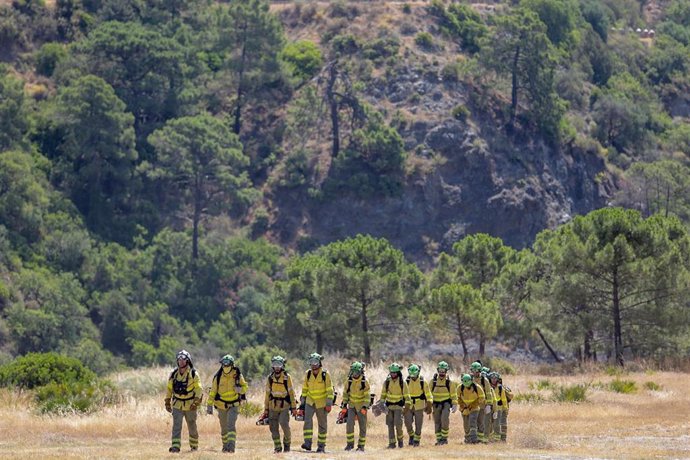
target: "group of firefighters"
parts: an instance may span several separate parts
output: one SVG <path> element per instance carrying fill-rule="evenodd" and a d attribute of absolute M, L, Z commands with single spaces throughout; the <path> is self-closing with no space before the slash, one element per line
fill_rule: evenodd
<path fill-rule="evenodd" d="M 346 451 L 365 451 L 367 419 L 370 410 L 376 416 L 385 414 L 388 431 L 388 449 L 403 448 L 406 430 L 409 446 L 419 447 L 425 413 L 433 416 L 437 446 L 448 443 L 450 415 L 459 411 L 462 415 L 465 443 L 505 442 L 507 434 L 507 417 L 512 394 L 509 388 L 503 385 L 500 373 L 492 372 L 479 361 L 473 362 L 468 372 L 462 375 L 460 381 L 450 379 L 448 362 L 440 361 L 431 381 L 427 382 L 420 374 L 420 365 L 410 364 L 404 378 L 401 365 L 393 362 L 388 368 L 389 373 L 382 386 L 379 400 L 375 403 L 369 380 L 365 377 L 365 365 L 360 362 L 353 362 L 344 385 L 343 396 L 336 423 L 346 423 Z M 317 429 L 316 452 L 325 452 L 327 437 L 327 418 L 336 402 L 336 395 L 330 373 L 322 367 L 323 356 L 313 352 L 309 357 L 309 368 L 304 375 L 301 398 L 296 398 L 292 378 L 285 369 L 286 361 L 282 356 L 274 356 L 271 361 L 272 371 L 265 383 L 264 411 L 256 424 L 268 424 L 276 453 L 289 452 L 291 448 L 290 416 L 304 422 L 302 450 L 311 451 L 314 443 L 314 415 Z M 180 452 L 183 419 L 187 423 L 191 451 L 198 450 L 199 442 L 196 420 L 198 409 L 204 398 L 199 376 L 187 351 L 181 350 L 177 355 L 177 366 L 169 376 L 165 401 L 166 408 L 173 416 L 171 452 Z M 213 377 L 206 408 L 207 414 L 212 414 L 215 407 L 220 423 L 223 452 L 235 453 L 237 435 L 236 426 L 240 404 L 245 400 L 248 386 L 232 355 L 225 355 L 220 360 L 221 366 Z M 355 421 L 360 427 L 355 447 Z"/>

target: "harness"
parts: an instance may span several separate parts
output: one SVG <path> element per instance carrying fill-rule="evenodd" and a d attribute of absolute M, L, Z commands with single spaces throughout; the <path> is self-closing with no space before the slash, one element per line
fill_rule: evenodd
<path fill-rule="evenodd" d="M 190 392 L 188 389 L 189 379 L 190 373 L 194 379 L 196 376 L 196 371 L 192 367 L 191 372 L 186 372 L 186 376 L 184 381 L 179 380 L 176 378 L 178 374 L 178 369 L 174 369 L 171 374 L 169 378 L 173 380 L 173 387 L 174 399 L 181 401 L 186 401 L 190 400 L 194 398 L 193 391 Z M 178 397 L 177 395 L 185 396 L 190 393 L 192 393 L 192 396 L 185 398 Z"/>
<path fill-rule="evenodd" d="M 426 401 L 426 395 L 424 389 L 424 380 L 422 376 L 419 377 L 421 389 L 421 395 L 416 397 L 410 396 L 412 401 L 413 406 L 414 405 L 418 399 L 419 400 Z M 406 378 L 406 382 L 409 388 L 409 386 L 411 378 L 409 376 Z"/>
<path fill-rule="evenodd" d="M 435 407 L 441 406 L 447 403 L 451 403 L 451 398 L 441 401 L 434 401 L 433 403 Z M 431 388 L 432 395 L 437 385 L 438 373 L 437 373 L 433 375 L 432 384 L 432 390 Z M 450 379 L 446 377 L 445 382 L 445 386 L 448 392 L 450 393 Z"/>
<path fill-rule="evenodd" d="M 350 373 L 348 380 L 348 382 L 346 392 L 348 395 L 350 392 L 351 387 L 353 380 L 352 375 Z M 365 379 L 364 373 L 362 373 L 361 386 L 360 391 L 364 390 L 366 386 L 366 377 Z"/>
<path fill-rule="evenodd" d="M 321 372 L 321 377 L 323 382 L 327 381 L 326 380 L 326 372 L 327 371 L 323 370 Z M 313 373 L 310 369 L 307 373 L 307 381 L 310 379 Z M 315 379 L 317 378 L 315 377 L 314 377 Z"/>
<path fill-rule="evenodd" d="M 404 406 L 405 404 L 404 397 L 403 382 L 402 375 L 399 371 L 398 374 L 398 379 L 401 391 L 402 398 L 400 401 L 393 403 L 386 401 L 385 404 L 386 406 L 395 405 L 400 406 Z M 389 391 L 389 387 L 391 379 L 390 376 L 386 378 L 385 385 L 385 391 L 387 395 Z"/>
<path fill-rule="evenodd" d="M 285 388 L 286 396 L 284 397 L 274 397 L 272 390 L 274 380 L 273 379 L 274 374 L 268 375 L 268 383 L 271 390 L 269 397 L 269 401 L 281 401 L 281 410 L 286 402 L 290 404 L 291 400 L 288 388 L 288 384 L 289 374 L 283 370 L 284 376 L 283 384 Z"/>
<path fill-rule="evenodd" d="M 220 380 L 222 373 L 222 366 L 217 372 L 214 377 L 216 384 L 216 392 L 214 400 L 219 401 L 224 403 L 227 410 L 229 405 L 234 404 L 238 402 L 243 399 L 246 399 L 247 396 L 238 394 L 236 398 L 232 400 L 228 401 L 222 399 L 220 395 L 219 388 Z M 241 386 L 240 380 L 241 374 L 241 370 L 237 367 L 233 367 L 236 371 L 235 376 L 235 386 Z"/>

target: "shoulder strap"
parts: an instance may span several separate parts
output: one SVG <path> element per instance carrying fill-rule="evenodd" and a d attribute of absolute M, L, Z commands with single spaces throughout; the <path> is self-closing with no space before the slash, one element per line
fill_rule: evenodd
<path fill-rule="evenodd" d="M 435 389 L 437 385 L 438 373 L 434 374 L 432 381 L 432 392 L 436 390 Z"/>
<path fill-rule="evenodd" d="M 325 382 L 326 380 L 326 371 L 324 370 L 323 369 L 321 374 L 322 378 L 322 381 Z"/>
<path fill-rule="evenodd" d="M 170 379 L 174 379 L 176 375 L 177 371 L 177 369 L 173 369 L 173 370 L 170 375 L 169 378 Z"/>
<path fill-rule="evenodd" d="M 390 381 L 390 377 L 387 377 L 385 383 L 385 392 L 388 393 Z"/>

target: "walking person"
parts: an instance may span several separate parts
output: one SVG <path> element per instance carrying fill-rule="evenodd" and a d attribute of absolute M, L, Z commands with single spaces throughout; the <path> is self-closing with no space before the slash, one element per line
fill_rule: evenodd
<path fill-rule="evenodd" d="M 268 377 L 265 394 L 264 405 L 264 418 L 268 418 L 269 427 L 274 445 L 274 453 L 286 452 L 290 452 L 291 440 L 291 432 L 289 424 L 290 415 L 296 415 L 297 411 L 295 394 L 292 379 L 285 369 L 286 361 L 282 356 L 274 356 L 271 361 L 272 372 Z M 281 446 L 280 429 L 282 428 L 283 432 L 283 441 Z"/>
<path fill-rule="evenodd" d="M 370 384 L 364 374 L 364 365 L 360 362 L 354 362 L 351 366 L 347 381 L 344 386 L 343 400 L 340 408 L 346 412 L 346 451 L 351 451 L 354 447 L 355 429 L 355 419 L 359 426 L 359 435 L 357 445 L 357 451 L 364 451 L 366 443 L 367 419 L 368 407 L 370 403 Z"/>
<path fill-rule="evenodd" d="M 495 408 L 493 420 L 493 434 L 492 439 L 496 441 L 506 442 L 507 438 L 508 422 L 509 405 L 513 397 L 512 392 L 509 387 L 503 385 L 501 375 L 497 372 L 490 372 L 489 379 L 493 388 L 495 399 Z"/>
<path fill-rule="evenodd" d="M 435 427 L 436 441 L 435 445 L 444 445 L 448 444 L 448 440 L 450 420 L 450 413 L 455 413 L 458 407 L 457 392 L 457 384 L 448 377 L 449 367 L 448 362 L 440 361 L 437 366 L 437 372 L 433 377 L 431 384 L 431 391 L 433 403 L 433 415 Z"/>
<path fill-rule="evenodd" d="M 199 440 L 197 425 L 197 409 L 201 403 L 203 394 L 199 374 L 194 368 L 190 353 L 185 350 L 181 350 L 176 354 L 177 367 L 170 374 L 167 384 L 167 395 L 164 402 L 167 411 L 172 414 L 173 419 L 172 432 L 172 442 L 168 452 L 179 453 L 181 446 L 182 424 L 184 419 L 187 425 L 189 437 L 189 444 L 192 451 L 198 450 Z"/>
<path fill-rule="evenodd" d="M 334 399 L 334 390 L 330 373 L 322 367 L 322 361 L 323 357 L 317 353 L 312 353 L 309 358 L 310 369 L 306 372 L 303 383 L 302 394 L 300 400 L 300 407 L 304 407 L 304 426 L 303 430 L 304 438 L 304 442 L 301 447 L 305 450 L 311 451 L 312 447 L 313 431 L 313 416 L 317 417 L 318 431 L 317 452 L 325 452 L 327 437 L 327 415 L 331 412 Z"/>
<path fill-rule="evenodd" d="M 478 435 L 478 418 L 484 406 L 485 400 L 485 394 L 481 386 L 475 383 L 469 374 L 464 374 L 461 381 L 462 385 L 457 389 L 458 397 L 458 401 L 462 416 L 465 435 L 465 443 L 471 444 L 475 444 L 479 442 Z"/>
<path fill-rule="evenodd" d="M 237 439 L 236 424 L 239 413 L 239 406 L 242 401 L 246 400 L 247 384 L 239 368 L 235 364 L 235 360 L 231 355 L 227 354 L 220 359 L 221 366 L 213 377 L 207 405 L 207 413 L 212 415 L 214 406 L 217 411 L 221 431 L 222 451 L 234 453 Z"/>
<path fill-rule="evenodd" d="M 402 377 L 401 366 L 397 363 L 392 363 L 389 367 L 389 375 L 386 379 L 382 388 L 380 400 L 384 402 L 387 409 L 386 418 L 386 422 L 388 429 L 389 449 L 395 449 L 397 440 L 397 447 L 404 448 L 403 415 L 403 409 L 410 409 L 411 405 L 407 384 Z"/>
<path fill-rule="evenodd" d="M 470 367 L 470 372 L 473 382 L 481 387 L 486 397 L 485 405 L 481 409 L 478 415 L 478 441 L 484 443 L 488 442 L 488 437 L 491 428 L 492 420 L 493 391 L 488 378 L 482 372 L 483 367 L 481 361 L 474 361 Z"/>
<path fill-rule="evenodd" d="M 404 411 L 404 421 L 409 439 L 409 446 L 420 447 L 421 434 L 424 420 L 424 413 L 431 414 L 432 410 L 432 398 L 429 385 L 420 374 L 420 366 L 416 364 L 411 364 L 408 368 L 408 374 L 406 381 L 410 395 L 411 405 L 410 409 Z"/>

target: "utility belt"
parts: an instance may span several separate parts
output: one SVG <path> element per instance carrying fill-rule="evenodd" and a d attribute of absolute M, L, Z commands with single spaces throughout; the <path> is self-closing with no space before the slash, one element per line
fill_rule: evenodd
<path fill-rule="evenodd" d="M 404 399 L 397 402 L 390 402 L 386 401 L 385 404 L 385 406 L 397 406 L 404 407 L 405 405 Z"/>
<path fill-rule="evenodd" d="M 288 395 L 284 397 L 276 397 L 272 395 L 269 395 L 269 400 L 272 401 L 280 401 L 280 407 L 283 408 L 285 404 L 286 403 L 290 404 L 291 400 L 290 396 Z"/>
<path fill-rule="evenodd" d="M 425 400 L 427 399 L 425 394 L 421 394 L 420 396 L 416 396 L 416 397 L 411 396 L 412 404 L 415 404 L 417 400 L 427 401 Z"/>
<path fill-rule="evenodd" d="M 224 404 L 226 409 L 233 406 L 238 405 L 241 399 L 241 395 L 238 395 L 235 399 L 228 401 L 222 399 L 219 394 L 216 394 L 214 399 Z"/>
<path fill-rule="evenodd" d="M 184 402 L 195 399 L 194 398 L 194 395 L 191 396 L 187 398 L 182 398 L 178 396 L 174 395 L 172 399 L 174 400 L 172 401 L 182 401 Z"/>
<path fill-rule="evenodd" d="M 445 399 L 447 400 L 439 401 L 434 401 L 433 403 L 434 407 L 441 407 L 445 405 L 446 404 L 451 404 L 451 400 L 449 399 Z"/>

